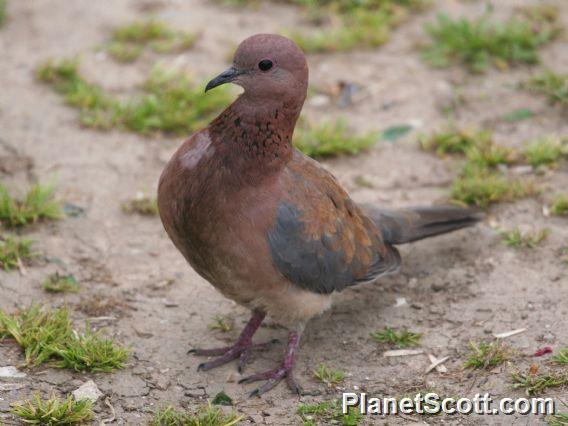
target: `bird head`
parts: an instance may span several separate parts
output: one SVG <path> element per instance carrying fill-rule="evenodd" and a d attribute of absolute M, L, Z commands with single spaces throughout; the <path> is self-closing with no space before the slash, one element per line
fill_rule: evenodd
<path fill-rule="evenodd" d="M 206 92 L 220 85 L 231 82 L 243 87 L 246 95 L 260 100 L 265 99 L 304 99 L 306 95 L 308 82 L 308 69 L 305 56 L 301 49 L 291 40 L 283 36 L 272 34 L 257 34 L 246 39 L 239 45 L 235 53 L 232 66 L 210 81 L 205 88 Z"/>

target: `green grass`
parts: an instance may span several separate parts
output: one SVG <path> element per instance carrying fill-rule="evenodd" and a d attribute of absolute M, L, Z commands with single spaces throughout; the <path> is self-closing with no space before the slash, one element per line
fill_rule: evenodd
<path fill-rule="evenodd" d="M 146 196 L 142 196 L 128 201 L 122 204 L 122 209 L 124 213 L 131 214 L 137 213 L 143 216 L 157 216 L 159 213 L 157 203 L 157 199 Z"/>
<path fill-rule="evenodd" d="M 200 409 L 197 413 L 193 414 L 177 409 L 172 406 L 165 407 L 156 411 L 152 420 L 149 426 L 229 426 L 236 425 L 242 418 L 235 413 L 225 414 L 218 408 L 210 405 Z"/>
<path fill-rule="evenodd" d="M 536 26 L 540 25 L 541 26 L 554 25 L 554 31 L 560 31 L 561 29 L 559 21 L 560 11 L 559 7 L 557 5 L 550 3 L 543 3 L 538 5 L 528 6 L 522 6 L 518 8 L 520 15 L 528 19 Z"/>
<path fill-rule="evenodd" d="M 124 63 L 133 63 L 143 54 L 144 48 L 139 45 L 121 42 L 111 42 L 106 46 L 106 50 L 109 55 L 114 59 L 119 62 Z"/>
<path fill-rule="evenodd" d="M 460 129 L 454 126 L 449 126 L 446 130 L 434 133 L 429 136 L 421 135 L 419 141 L 422 150 L 434 152 L 440 156 L 444 156 L 448 154 L 465 154 L 466 151 L 482 141 L 491 140 L 492 136 L 490 131 L 480 131 L 468 129 Z"/>
<path fill-rule="evenodd" d="M 350 17 L 341 17 L 339 24 L 335 27 L 320 29 L 310 32 L 291 31 L 287 35 L 292 39 L 307 53 L 328 53 L 346 51 L 358 48 L 369 48 L 381 46 L 388 41 L 391 29 L 390 18 L 388 13 L 381 12 L 369 13 L 357 10 Z"/>
<path fill-rule="evenodd" d="M 192 132 L 207 125 L 221 109 L 229 104 L 230 98 L 226 89 L 205 94 L 201 86 L 192 85 L 188 78 L 158 68 L 153 70 L 143 86 L 144 94 L 138 98 L 128 102 L 120 108 L 119 115 L 125 127 L 132 131 L 145 134 L 157 131 L 162 131 L 167 133 L 184 134 Z"/>
<path fill-rule="evenodd" d="M 228 332 L 232 330 L 234 326 L 233 321 L 220 315 L 213 317 L 213 322 L 209 325 L 209 329 L 214 330 L 219 330 L 223 332 Z"/>
<path fill-rule="evenodd" d="M 23 423 L 30 424 L 36 424 L 49 426 L 64 425 L 83 424 L 94 419 L 92 402 L 88 400 L 75 401 L 71 395 L 62 400 L 54 396 L 46 400 L 41 398 L 39 394 L 35 394 L 31 400 L 26 400 L 20 403 L 11 410 L 11 414 L 19 418 Z"/>
<path fill-rule="evenodd" d="M 523 232 L 518 228 L 510 230 L 502 230 L 500 233 L 503 243 L 509 247 L 516 249 L 525 248 L 533 249 L 538 247 L 548 236 L 550 232 L 548 229 L 544 229 L 530 232 Z"/>
<path fill-rule="evenodd" d="M 399 331 L 390 327 L 387 327 L 383 330 L 371 333 L 371 338 L 379 343 L 398 348 L 406 348 L 412 346 L 419 346 L 422 335 L 423 334 L 411 332 L 406 329 Z"/>
<path fill-rule="evenodd" d="M 48 61 L 37 70 L 38 80 L 49 85 L 64 97 L 67 104 L 79 109 L 81 125 L 103 130 L 118 129 L 144 134 L 159 132 L 174 134 L 187 134 L 207 125 L 230 101 L 231 97 L 227 87 L 205 94 L 202 86 L 193 84 L 187 76 L 174 72 L 156 68 L 150 74 L 142 86 L 139 92 L 124 99 L 108 94 L 100 87 L 84 80 L 78 69 L 78 60 L 63 60 L 58 62 Z"/>
<path fill-rule="evenodd" d="M 0 184 L 0 221 L 4 226 L 11 227 L 21 227 L 43 220 L 54 220 L 62 218 L 63 214 L 60 202 L 54 198 L 54 184 L 45 184 L 36 183 L 30 188 L 22 199 L 16 199 L 11 196 L 6 188 Z"/>
<path fill-rule="evenodd" d="M 558 103 L 565 106 L 568 105 L 568 74 L 560 74 L 551 70 L 547 70 L 528 80 L 523 86 L 535 92 L 543 94 L 548 97 L 549 101 L 554 104 Z"/>
<path fill-rule="evenodd" d="M 561 247 L 560 253 L 561 261 L 566 265 L 568 265 L 568 247 L 563 247 L 562 249 Z"/>
<path fill-rule="evenodd" d="M 461 129 L 451 125 L 448 128 L 440 132 L 436 132 L 429 136 L 422 136 L 418 139 L 422 150 L 435 152 L 440 156 L 445 156 L 449 154 L 464 154 L 470 164 L 478 167 L 487 168 L 495 167 L 500 164 L 511 164 L 515 159 L 515 154 L 513 150 L 496 144 L 493 138 L 493 133 L 487 130 L 467 129 Z"/>
<path fill-rule="evenodd" d="M 559 161 L 563 154 L 563 146 L 561 141 L 559 138 L 552 136 L 546 136 L 538 139 L 528 145 L 525 149 L 523 153 L 528 163 L 535 168 L 541 166 L 553 165 L 558 161 Z"/>
<path fill-rule="evenodd" d="M 334 122 L 324 122 L 320 124 L 313 124 L 302 121 L 298 127 L 297 127 L 294 140 L 294 146 L 307 155 L 314 158 L 322 158 L 340 155 L 355 155 L 369 148 L 379 140 L 380 135 L 372 132 L 360 135 L 355 135 L 348 127 L 345 121 L 340 119 Z"/>
<path fill-rule="evenodd" d="M 113 340 L 102 338 L 99 334 L 86 329 L 83 334 L 73 335 L 65 343 L 62 347 L 56 349 L 55 353 L 61 360 L 57 365 L 61 368 L 68 368 L 77 371 L 102 372 L 110 372 L 118 369 L 122 369 L 129 356 L 129 350 L 117 346 Z"/>
<path fill-rule="evenodd" d="M 345 426 L 356 426 L 364 419 L 357 408 L 351 407 L 350 406 L 348 414 L 343 414 L 341 404 L 336 401 L 329 401 L 316 404 L 300 404 L 297 410 L 297 413 L 302 420 L 304 426 L 314 426 L 317 424 L 339 424 Z M 321 422 L 316 423 L 317 419 Z"/>
<path fill-rule="evenodd" d="M 485 130 L 461 129 L 451 125 L 447 129 L 440 132 L 436 132 L 429 136 L 421 136 L 419 140 L 420 145 L 423 150 L 435 152 L 440 156 L 457 155 L 464 157 L 464 165 L 459 175 L 454 181 L 450 190 L 450 195 L 453 202 L 462 205 L 474 205 L 480 207 L 486 207 L 493 203 L 503 201 L 511 201 L 535 194 L 537 190 L 530 182 L 511 178 L 499 170 L 496 166 L 513 164 L 518 161 L 518 154 L 512 149 L 499 145 L 494 141 L 492 133 Z"/>
<path fill-rule="evenodd" d="M 509 348 L 501 341 L 498 340 L 493 342 L 482 342 L 478 343 L 474 342 L 469 342 L 470 352 L 467 356 L 467 359 L 464 366 L 468 368 L 479 369 L 489 369 L 502 364 L 510 358 L 511 354 Z"/>
<path fill-rule="evenodd" d="M 32 259 L 36 254 L 32 252 L 33 241 L 16 237 L 5 235 L 0 235 L 0 268 L 6 271 L 10 271 L 14 269 L 19 268 L 28 261 Z"/>
<path fill-rule="evenodd" d="M 79 64 L 78 59 L 63 59 L 59 61 L 48 60 L 36 70 L 36 77 L 38 81 L 50 85 L 55 91 L 63 96 L 66 104 L 78 109 L 80 112 L 80 122 L 87 127 L 105 128 L 109 128 L 113 126 L 113 112 L 117 108 L 115 100 L 104 92 L 98 85 L 85 81 L 79 73 L 78 66 Z"/>
<path fill-rule="evenodd" d="M 501 173 L 488 169 L 470 167 L 466 164 L 465 168 L 452 185 L 450 192 L 451 200 L 457 204 L 464 205 L 472 205 L 484 208 L 493 203 L 505 201 L 512 201 L 535 194 L 537 190 L 531 183 L 520 180 L 514 180 Z"/>
<path fill-rule="evenodd" d="M 568 385 L 568 376 L 567 372 L 561 373 L 550 371 L 549 372 L 538 374 L 515 372 L 512 376 L 514 389 L 524 389 L 527 396 L 540 395 L 549 388 L 562 387 Z"/>
<path fill-rule="evenodd" d="M 0 0 L 0 26 L 1 28 L 4 24 L 6 19 L 6 0 Z"/>
<path fill-rule="evenodd" d="M 504 22 L 493 21 L 488 14 L 475 19 L 460 18 L 453 19 L 446 15 L 442 14 L 437 17 L 437 22 L 427 25 L 426 30 L 433 41 L 422 49 L 422 58 L 433 66 L 444 68 L 456 63 L 462 64 L 470 71 L 476 73 L 484 72 L 493 65 L 503 69 L 516 64 L 534 64 L 539 62 L 538 49 L 553 39 L 558 33 L 557 27 L 552 23 L 541 20 L 536 23 L 536 18 L 531 16 L 514 17 Z"/>
<path fill-rule="evenodd" d="M 120 62 L 129 63 L 134 62 L 143 52 L 146 46 L 159 53 L 166 53 L 181 52 L 189 49 L 193 47 L 199 36 L 198 34 L 172 30 L 165 22 L 154 20 L 147 20 L 145 21 L 136 21 L 114 29 L 111 36 L 111 41 L 107 46 L 107 52 L 116 60 Z"/>
<path fill-rule="evenodd" d="M 568 194 L 558 194 L 554 199 L 551 206 L 550 210 L 553 215 L 564 216 L 568 215 Z"/>
<path fill-rule="evenodd" d="M 313 373 L 316 379 L 325 384 L 329 386 L 337 385 L 342 382 L 345 378 L 345 373 L 340 370 L 334 370 L 329 368 L 323 364 L 320 364 L 314 371 Z"/>
<path fill-rule="evenodd" d="M 219 391 L 215 396 L 211 402 L 211 404 L 216 405 L 233 406 L 234 404 L 233 399 L 223 391 Z"/>
<path fill-rule="evenodd" d="M 552 359 L 554 363 L 568 366 L 568 347 L 559 350 L 557 355 L 555 355 Z"/>
<path fill-rule="evenodd" d="M 568 413 L 558 413 L 560 414 L 553 415 L 546 418 L 546 421 L 549 426 L 568 426 Z"/>
<path fill-rule="evenodd" d="M 41 310 L 39 306 L 34 305 L 28 309 L 23 310 L 13 315 L 9 315 L 0 310 L 0 337 L 12 337 L 23 349 L 25 357 L 25 362 L 28 367 L 33 367 L 41 364 L 53 358 L 57 347 L 61 346 L 65 342 L 69 340 L 72 334 L 72 330 L 67 309 L 64 308 L 53 311 L 49 310 Z"/>
<path fill-rule="evenodd" d="M 62 275 L 57 272 L 56 273 L 50 274 L 47 278 L 43 283 L 42 286 L 44 290 L 50 293 L 77 293 L 80 288 L 78 283 L 76 279 L 73 275 Z"/>
<path fill-rule="evenodd" d="M 343 51 L 347 51 L 358 48 L 370 48 L 380 46 L 388 40 L 393 29 L 408 18 L 411 13 L 420 11 L 426 8 L 430 2 L 425 0 L 376 0 L 356 1 L 334 0 L 315 1 L 311 0 L 292 0 L 292 2 L 307 8 L 308 15 L 319 21 L 327 21 L 336 23 L 323 25 L 316 30 L 308 32 L 291 31 L 287 34 L 305 51 L 309 53 L 325 53 Z"/>
<path fill-rule="evenodd" d="M 519 108 L 501 116 L 500 119 L 507 122 L 516 122 L 526 120 L 534 117 L 535 113 L 531 109 L 525 108 Z"/>
<path fill-rule="evenodd" d="M 69 368 L 79 371 L 106 372 L 122 368 L 128 357 L 128 351 L 118 346 L 110 340 L 105 339 L 87 329 L 83 334 L 78 333 L 73 330 L 68 311 L 65 307 L 54 310 L 42 309 L 37 305 L 32 305 L 31 307 L 10 315 L 0 310 L 0 338 L 12 338 L 22 347 L 25 357 L 25 364 L 29 367 L 34 367 L 49 361 L 54 361 L 56 366 L 62 368 Z"/>

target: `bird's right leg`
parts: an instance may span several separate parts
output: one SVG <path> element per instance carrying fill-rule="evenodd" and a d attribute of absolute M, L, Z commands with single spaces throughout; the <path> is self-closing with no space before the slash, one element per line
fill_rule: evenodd
<path fill-rule="evenodd" d="M 243 330 L 235 343 L 231 346 L 212 349 L 192 349 L 187 353 L 192 353 L 198 356 L 219 356 L 210 361 L 202 363 L 198 367 L 198 371 L 206 371 L 227 363 L 235 359 L 239 358 L 239 362 L 238 366 L 239 372 L 243 371 L 253 349 L 254 350 L 266 350 L 275 340 L 266 343 L 252 344 L 252 338 L 266 316 L 265 312 L 258 310 L 254 310 L 251 318 Z"/>

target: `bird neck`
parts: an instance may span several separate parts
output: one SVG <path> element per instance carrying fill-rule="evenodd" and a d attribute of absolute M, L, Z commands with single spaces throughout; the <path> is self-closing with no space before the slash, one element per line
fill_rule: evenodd
<path fill-rule="evenodd" d="M 272 170 L 277 170 L 290 160 L 292 153 L 292 138 L 295 125 L 301 111 L 302 103 L 284 100 L 270 100 L 252 97 L 244 93 L 212 122 L 210 128 L 215 136 L 214 143 L 229 154 L 242 160 L 241 166 L 250 169 L 251 174 L 255 171 L 266 173 Z"/>

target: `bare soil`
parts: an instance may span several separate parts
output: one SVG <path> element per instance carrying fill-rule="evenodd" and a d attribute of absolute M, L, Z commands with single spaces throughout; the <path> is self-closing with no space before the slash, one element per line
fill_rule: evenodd
<path fill-rule="evenodd" d="M 44 256 L 23 274 L 0 272 L 0 309 L 11 311 L 35 301 L 56 306 L 68 304 L 79 327 L 85 319 L 134 350 L 127 369 L 111 374 L 82 374 L 45 367 L 28 371 L 20 389 L 0 392 L 0 418 L 12 423 L 7 412 L 12 402 L 29 397 L 34 390 L 64 395 L 91 377 L 109 399 L 96 404 L 97 421 L 116 417 L 115 424 L 146 424 L 155 408 L 169 403 L 192 409 L 222 390 L 233 397 L 244 424 L 301 425 L 296 411 L 300 402 L 309 403 L 338 398 L 342 389 L 366 391 L 377 396 L 399 396 L 417 389 L 433 388 L 443 395 L 466 396 L 489 392 L 496 398 L 525 396 L 522 390 L 512 390 L 510 374 L 514 369 L 526 370 L 533 362 L 546 366 L 546 358 L 532 358 L 535 349 L 549 345 L 556 349 L 568 346 L 568 267 L 560 260 L 559 250 L 568 243 L 567 219 L 543 216 L 543 205 L 549 202 L 552 194 L 568 188 L 568 164 L 562 164 L 537 178 L 544 194 L 523 201 L 491 207 L 486 220 L 477 227 L 402 247 L 403 266 L 401 272 L 371 285 L 350 289 L 337 296 L 334 308 L 309 324 L 302 341 L 295 374 L 306 389 L 320 392 L 319 396 L 297 398 L 283 384 L 259 400 L 246 398 L 254 385 L 239 385 L 234 363 L 205 373 L 195 372 L 200 359 L 185 354 L 189 348 L 230 344 L 250 314 L 222 296 L 191 270 L 166 236 L 159 219 L 124 214 L 119 205 L 141 190 L 153 195 L 160 172 L 182 138 L 159 135 L 146 137 L 115 131 L 107 133 L 80 128 L 76 111 L 63 105 L 61 97 L 34 81 L 34 70 L 44 59 L 81 55 L 81 72 L 110 90 L 119 92 L 136 86 L 157 60 L 189 70 L 199 82 L 226 68 L 228 52 L 247 35 L 307 25 L 297 8 L 281 4 L 263 4 L 249 11 L 202 1 L 148 1 L 116 0 L 112 2 L 46 0 L 28 1 L 9 0 L 6 26 L 0 30 L 0 166 L 2 182 L 12 189 L 23 189 L 35 178 L 57 177 L 59 197 L 86 209 L 83 215 L 48 224 L 40 224 L 25 232 Z M 545 134 L 568 134 L 566 113 L 539 96 L 522 91 L 517 85 L 540 68 L 521 67 L 472 77 L 459 68 L 432 70 L 419 59 L 415 46 L 424 39 L 423 25 L 441 11 L 472 16 L 483 12 L 483 2 L 445 0 L 399 27 L 385 46 L 377 49 L 309 57 L 312 85 L 320 87 L 347 80 L 372 91 L 372 95 L 345 109 L 333 104 L 316 106 L 308 101 L 305 110 L 314 119 L 346 117 L 353 129 L 362 132 L 410 122 L 415 129 L 396 143 L 380 143 L 363 155 L 324 162 L 357 201 L 389 206 L 426 205 L 445 199 L 460 163 L 421 152 L 416 142 L 418 133 L 434 130 L 448 122 L 442 110 L 459 92 L 462 101 L 455 111 L 458 123 L 484 126 L 493 130 L 499 143 L 520 147 L 529 140 Z M 180 29 L 204 31 L 196 48 L 178 56 L 147 55 L 133 65 L 119 65 L 94 48 L 106 41 L 110 28 L 151 14 Z M 386 326 L 405 327 L 424 334 L 422 348 L 438 357 L 449 356 L 447 373 L 423 373 L 430 362 L 425 355 L 383 359 L 382 348 L 369 339 L 369 333 Z M 520 328 L 527 330 L 506 340 L 519 354 L 510 363 L 486 373 L 462 369 L 469 341 Z M 407 424 L 413 421 L 434 424 L 541 424 L 544 419 L 532 416 L 487 417 L 465 416 L 398 417 L 365 419 L 363 423 Z M 491 225 L 550 228 L 550 236 L 540 249 L 515 251 L 504 246 Z M 40 287 L 45 276 L 55 271 L 73 273 L 82 285 L 80 293 L 64 297 L 46 294 Z M 560 72 L 568 72 L 568 48 L 564 38 L 542 49 L 543 64 Z M 315 382 L 312 371 L 321 363 L 347 371 L 347 379 L 338 389 Z M 282 344 L 255 356 L 248 373 L 270 369 L 282 357 Z M 21 364 L 23 357 L 18 347 L 9 341 L 0 342 L 0 366 Z M 516 123 L 505 123 L 497 118 L 521 106 L 538 112 L 534 118 Z M 216 314 L 232 318 L 236 327 L 231 332 L 211 331 L 208 326 Z M 285 330 L 268 321 L 256 338 L 285 340 Z M 497 16 L 507 16 L 515 6 L 539 1 L 494 1 Z M 547 391 L 561 403 L 568 400 L 568 389 Z M 564 23 L 568 22 L 568 2 L 557 0 Z M 359 175 L 373 184 L 371 188 L 356 185 Z M 399 297 L 408 303 L 396 307 Z"/>

